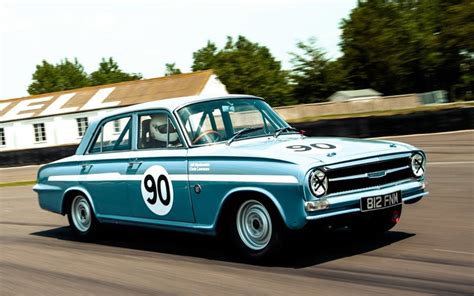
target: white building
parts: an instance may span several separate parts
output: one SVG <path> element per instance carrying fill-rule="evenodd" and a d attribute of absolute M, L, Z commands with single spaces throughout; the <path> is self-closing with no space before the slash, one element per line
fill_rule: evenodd
<path fill-rule="evenodd" d="M 196 95 L 222 95 L 228 93 L 225 87 L 210 70 L 184 74 L 91 87 L 5 100 L 0 100 L 0 152 L 7 151 L 67 145 L 79 143 L 86 129 L 91 118 L 101 115 L 120 107 L 141 103 L 169 98 Z"/>
<path fill-rule="evenodd" d="M 344 101 L 355 100 L 364 100 L 368 99 L 381 98 L 382 94 L 382 93 L 379 92 L 369 88 L 370 89 L 348 90 L 342 91 L 338 91 L 331 95 L 328 99 L 329 101 L 334 102 Z"/>

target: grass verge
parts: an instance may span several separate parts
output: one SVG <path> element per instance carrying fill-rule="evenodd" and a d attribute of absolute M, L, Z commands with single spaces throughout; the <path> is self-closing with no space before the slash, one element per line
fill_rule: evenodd
<path fill-rule="evenodd" d="M 26 181 L 8 182 L 0 183 L 0 188 L 7 187 L 23 186 L 32 185 L 36 184 L 36 181 L 34 180 L 30 181 Z"/>

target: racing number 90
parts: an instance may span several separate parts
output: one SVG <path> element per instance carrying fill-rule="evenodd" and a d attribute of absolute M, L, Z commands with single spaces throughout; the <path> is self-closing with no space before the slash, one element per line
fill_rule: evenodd
<path fill-rule="evenodd" d="M 321 149 L 325 150 L 332 149 L 336 149 L 336 146 L 331 144 L 323 143 L 312 143 L 314 144 L 310 144 L 310 146 L 302 145 L 294 145 L 288 146 L 285 148 L 294 150 L 296 152 L 303 152 L 311 150 L 313 148 Z"/>
<path fill-rule="evenodd" d="M 153 206 L 156 202 L 158 197 L 163 205 L 166 206 L 170 203 L 170 190 L 168 180 L 165 175 L 161 175 L 158 177 L 156 183 L 153 175 L 147 175 L 144 180 L 144 186 L 145 190 L 153 194 L 154 195 L 146 200 Z M 165 187 L 165 194 L 163 194 L 162 185 L 163 183 Z"/>
<path fill-rule="evenodd" d="M 140 190 L 142 195 L 143 201 L 147 208 L 155 214 L 162 216 L 167 215 L 171 210 L 173 206 L 174 196 L 173 184 L 169 175 L 164 167 L 157 165 L 153 165 L 145 171 L 141 180 L 141 188 Z"/>

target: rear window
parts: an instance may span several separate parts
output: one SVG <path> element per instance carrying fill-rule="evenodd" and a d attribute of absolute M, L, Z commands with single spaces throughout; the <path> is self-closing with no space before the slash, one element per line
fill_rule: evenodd
<path fill-rule="evenodd" d="M 109 121 L 105 123 L 100 127 L 100 131 L 97 136 L 89 152 L 90 153 L 99 153 L 115 151 L 131 150 L 131 139 L 130 135 L 131 125 L 131 117 L 123 117 L 125 118 L 116 119 Z"/>

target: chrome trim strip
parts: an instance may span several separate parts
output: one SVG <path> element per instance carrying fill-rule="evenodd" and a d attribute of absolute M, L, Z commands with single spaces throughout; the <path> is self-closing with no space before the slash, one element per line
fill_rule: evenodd
<path fill-rule="evenodd" d="M 401 185 L 413 182 L 419 182 L 418 180 L 410 179 L 405 179 L 397 181 L 391 183 L 383 184 L 375 186 L 362 188 L 334 193 L 324 196 L 329 199 L 341 196 L 341 195 L 354 194 L 361 192 L 365 192 L 369 190 L 380 190 L 389 187 Z"/>
<path fill-rule="evenodd" d="M 424 192 L 417 194 L 406 198 L 402 198 L 403 203 L 404 202 L 414 199 L 421 197 L 422 197 L 428 194 L 430 192 Z"/>
<path fill-rule="evenodd" d="M 335 169 L 349 167 L 363 164 L 367 164 L 374 163 L 382 161 L 395 159 L 408 157 L 412 155 L 411 151 L 408 153 L 404 153 L 388 155 L 384 155 L 371 158 L 362 159 L 353 161 L 346 162 L 330 165 L 325 166 L 326 168 L 331 169 Z"/>
<path fill-rule="evenodd" d="M 367 173 L 349 176 L 330 179 L 328 180 L 331 181 L 341 181 L 348 180 L 365 178 L 369 178 L 369 174 L 373 173 L 377 173 L 375 172 L 371 172 Z M 405 167 L 401 167 L 390 169 L 385 170 L 385 175 L 395 172 L 400 171 L 411 167 L 407 166 L 403 166 Z"/>
<path fill-rule="evenodd" d="M 319 215 L 312 216 L 308 216 L 307 215 L 306 220 L 310 221 L 311 220 L 316 220 L 328 217 L 339 215 L 356 212 L 360 212 L 360 208 L 351 208 L 353 209 L 348 209 Z M 423 192 L 406 198 L 402 198 L 402 202 L 404 202 L 421 197 L 422 197 L 428 194 L 428 192 Z"/>
<path fill-rule="evenodd" d="M 359 212 L 360 210 L 359 208 L 355 208 L 353 209 L 349 209 L 336 212 L 333 212 L 320 215 L 316 216 L 308 216 L 307 215 L 306 220 L 316 220 L 320 219 L 337 215 L 340 215 L 355 212 Z"/>

